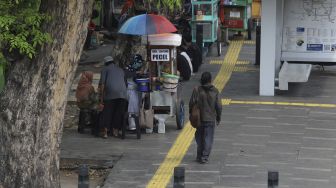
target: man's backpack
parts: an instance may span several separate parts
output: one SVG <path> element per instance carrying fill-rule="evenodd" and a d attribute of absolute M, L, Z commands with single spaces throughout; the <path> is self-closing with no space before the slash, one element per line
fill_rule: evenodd
<path fill-rule="evenodd" d="M 195 95 L 196 100 L 192 106 L 191 111 L 189 118 L 190 122 L 192 126 L 192 127 L 196 128 L 200 127 L 201 122 L 200 115 L 200 109 L 198 104 L 199 102 L 199 88 L 196 88 L 196 97 Z"/>

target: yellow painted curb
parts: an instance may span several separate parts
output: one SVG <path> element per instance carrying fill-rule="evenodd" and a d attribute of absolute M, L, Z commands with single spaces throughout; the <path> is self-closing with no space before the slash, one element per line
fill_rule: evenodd
<path fill-rule="evenodd" d="M 244 104 L 261 105 L 272 105 L 289 106 L 297 106 L 312 107 L 329 108 L 336 108 L 336 104 L 326 104 L 312 103 L 308 103 L 290 102 L 281 102 L 263 101 L 246 101 L 236 100 L 226 99 L 222 99 L 222 105 L 239 104 Z"/>

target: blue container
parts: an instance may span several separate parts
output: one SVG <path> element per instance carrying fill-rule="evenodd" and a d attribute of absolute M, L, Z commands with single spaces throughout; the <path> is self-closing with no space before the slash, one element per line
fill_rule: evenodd
<path fill-rule="evenodd" d="M 151 91 L 149 89 L 149 78 L 139 78 L 135 80 L 138 85 L 138 90 L 141 92 L 147 92 Z"/>

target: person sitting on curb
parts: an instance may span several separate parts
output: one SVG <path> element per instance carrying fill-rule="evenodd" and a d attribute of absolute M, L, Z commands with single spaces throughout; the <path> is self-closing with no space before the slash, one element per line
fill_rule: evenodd
<path fill-rule="evenodd" d="M 87 124 L 94 124 L 92 116 L 93 111 L 95 111 L 97 106 L 97 102 L 98 102 L 96 93 L 94 88 L 92 84 L 93 77 L 93 73 L 90 71 L 84 71 L 81 75 L 76 91 L 77 106 L 80 108 L 80 113 L 79 117 L 78 130 L 79 133 L 84 133 L 84 129 Z"/>

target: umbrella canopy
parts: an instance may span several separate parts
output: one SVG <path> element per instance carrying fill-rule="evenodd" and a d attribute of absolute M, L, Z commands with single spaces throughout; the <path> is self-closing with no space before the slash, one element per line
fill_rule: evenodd
<path fill-rule="evenodd" d="M 169 20 L 162 16 L 151 14 L 144 14 L 136 16 L 130 18 L 123 24 L 119 30 L 119 33 L 134 35 L 147 35 L 154 34 L 169 33 L 177 31 L 176 27 L 172 24 Z"/>

